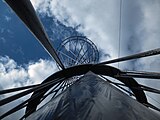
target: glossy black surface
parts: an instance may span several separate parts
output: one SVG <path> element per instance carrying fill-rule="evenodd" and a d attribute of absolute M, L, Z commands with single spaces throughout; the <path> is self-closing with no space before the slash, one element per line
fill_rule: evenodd
<path fill-rule="evenodd" d="M 112 120 L 159 120 L 160 116 L 127 95 L 122 92 L 118 89 L 111 85 L 107 82 L 103 80 L 96 75 L 90 72 L 91 73 L 88 73 L 82 78 L 54 99 L 51 99 L 51 101 L 37 111 L 30 115 L 27 119 L 28 120 L 51 120 L 55 119 L 62 120 L 107 120 L 105 119 Z"/>

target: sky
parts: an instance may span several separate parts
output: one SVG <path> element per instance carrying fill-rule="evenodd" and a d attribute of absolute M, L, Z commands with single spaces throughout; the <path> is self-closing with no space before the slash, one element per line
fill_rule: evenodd
<path fill-rule="evenodd" d="M 145 51 L 153 49 L 160 47 L 160 0 L 122 0 L 121 25 L 121 32 L 119 32 L 120 14 L 120 0 L 99 0 L 101 1 L 93 0 L 60 0 L 31 0 L 32 3 L 44 26 L 54 47 L 57 48 L 63 39 L 70 36 L 81 35 L 86 36 L 93 41 L 99 50 L 102 54 L 100 57 L 100 61 L 103 61 L 115 58 Z M 44 79 L 58 70 L 56 64 L 39 43 L 28 30 L 25 26 L 10 8 L 6 5 L 4 1 L 0 1 L 0 89 L 10 88 L 33 84 L 41 83 Z M 160 56 L 154 56 L 156 57 L 144 58 L 127 62 L 120 63 L 119 68 L 123 70 L 132 70 L 156 72 L 160 71 Z M 148 85 L 159 89 L 160 83 L 155 80 L 149 80 L 137 79 L 140 83 Z M 153 94 L 149 94 L 150 96 L 160 102 L 160 96 Z M 148 98 L 151 102 L 160 107 L 160 105 L 152 99 Z M 119 51 L 119 33 L 120 35 L 120 55 L 118 55 Z M 113 64 L 113 66 L 117 67 L 117 64 Z"/>

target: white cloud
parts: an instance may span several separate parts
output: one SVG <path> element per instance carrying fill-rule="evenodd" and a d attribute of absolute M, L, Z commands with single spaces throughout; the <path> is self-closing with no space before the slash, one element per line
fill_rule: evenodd
<path fill-rule="evenodd" d="M 8 16 L 4 16 L 5 19 L 8 23 L 11 19 L 12 18 Z"/>
<path fill-rule="evenodd" d="M 142 21 L 140 25 L 141 30 L 141 35 L 139 35 L 140 41 L 139 39 L 139 43 L 141 43 L 141 50 L 143 51 L 158 48 L 160 47 L 160 26 L 159 28 L 160 20 L 160 13 L 159 15 L 160 9 L 160 1 L 158 0 L 153 0 L 151 1 L 140 1 L 140 3 L 143 9 L 142 8 L 143 17 Z M 137 61 L 136 66 L 138 69 L 146 71 L 156 72 L 160 72 L 160 56 L 153 56 L 155 57 L 145 58 L 141 59 Z M 151 86 L 151 87 L 159 89 L 160 83 L 156 80 L 143 80 L 144 84 Z M 160 101 L 160 96 L 155 94 L 148 94 L 150 97 L 148 99 L 157 106 L 160 107 L 160 104 L 157 102 L 155 102 L 155 100 L 159 101 Z M 156 99 L 154 100 L 152 99 Z M 153 98 L 150 98 L 151 97 Z"/>
<path fill-rule="evenodd" d="M 101 49 L 106 53 L 110 54 L 112 58 L 117 57 L 118 51 L 118 42 L 119 4 L 119 0 L 103 0 L 99 1 L 95 0 L 78 0 L 80 1 L 72 0 L 31 0 L 33 4 L 37 11 L 43 14 L 53 15 L 61 22 L 67 26 L 71 26 L 74 27 L 80 25 L 78 31 L 83 33 L 88 37 Z M 159 0 L 139 0 L 135 1 L 127 0 L 123 0 L 122 21 L 122 28 L 121 51 L 121 55 L 125 55 L 138 52 L 156 48 L 160 47 L 160 29 L 159 25 L 160 21 L 160 4 Z M 18 65 L 14 60 L 7 57 L 0 57 L 0 76 L 1 86 L 4 88 L 20 87 L 21 86 L 39 83 L 43 81 L 47 77 L 51 74 L 56 71 L 56 66 L 52 61 L 40 59 L 39 61 L 27 64 L 25 67 Z M 146 58 L 138 60 L 135 64 L 129 67 L 134 67 L 138 70 L 155 71 L 160 72 L 160 60 L 159 56 L 157 57 Z M 148 80 L 144 80 L 143 83 L 151 86 L 159 89 L 160 84 Z M 160 101 L 160 97 L 153 95 L 150 95 Z M 103 57 L 102 60 L 106 60 L 106 57 Z M 5 32 L 1 28 L 1 33 Z M 6 16 L 6 20 L 9 20 Z M 159 104 L 155 103 L 157 106 Z M 153 103 L 155 102 L 151 100 Z"/>
<path fill-rule="evenodd" d="M 3 88 L 7 88 L 23 86 L 25 85 L 41 83 L 43 80 L 56 71 L 57 71 L 57 67 L 53 61 L 46 60 L 40 59 L 39 61 L 30 63 L 25 65 L 25 67 L 18 65 L 17 64 L 13 59 L 11 59 L 7 56 L 5 57 L 0 57 L 0 76 L 1 86 L 3 86 Z"/>
<path fill-rule="evenodd" d="M 47 77 L 52 74 L 56 71 L 57 71 L 57 67 L 53 61 L 45 60 L 41 59 L 36 63 L 30 63 L 30 65 L 28 67 L 28 74 L 30 79 L 35 81 L 35 83 L 38 83 L 43 80 Z"/>
<path fill-rule="evenodd" d="M 60 1 L 56 0 L 50 0 L 50 4 L 48 1 L 48 7 L 45 3 L 44 5 L 38 3 L 34 0 L 31 1 L 34 5 L 34 7 L 42 13 L 46 13 L 52 15 L 53 15 L 60 21 L 67 26 L 71 26 L 74 27 L 80 24 L 81 25 L 78 30 L 78 31 L 83 33 L 92 40 L 97 46 L 98 47 L 110 53 L 113 57 L 117 56 L 117 50 L 112 46 L 117 46 L 118 34 L 118 26 L 119 18 L 118 14 L 119 9 L 113 9 L 119 7 L 119 2 L 115 1 L 107 1 L 103 0 L 102 2 L 95 0 L 83 1 L 85 0 L 80 1 L 70 0 L 64 0 Z M 46 11 L 47 7 L 49 9 Z M 42 3 L 43 0 L 41 0 Z M 45 9 L 42 8 L 45 7 Z M 112 43 L 109 42 L 112 41 Z"/>
<path fill-rule="evenodd" d="M 48 10 L 48 5 L 49 7 L 50 0 L 31 0 L 32 3 L 35 9 L 42 13 L 43 13 L 43 12 Z"/>
<path fill-rule="evenodd" d="M 140 27 L 142 31 L 141 33 L 143 33 L 138 37 L 140 37 L 140 41 L 138 41 L 142 44 L 141 48 L 144 52 L 144 50 L 148 50 L 158 48 L 160 47 L 160 26 L 159 28 L 160 20 L 160 13 L 159 15 L 160 9 L 160 1 L 158 0 L 154 0 L 150 1 L 144 2 L 141 1 L 140 3 L 143 9 L 142 8 L 143 15 L 143 19 L 140 25 Z M 153 57 L 145 59 L 141 59 L 141 60 L 137 62 L 141 62 L 139 63 L 143 64 L 144 69 L 156 71 L 160 71 L 159 67 L 160 65 L 160 61 L 159 63 L 160 57 L 158 56 L 155 57 Z"/>
<path fill-rule="evenodd" d="M 88 37 L 101 49 L 106 53 L 110 54 L 112 59 L 113 58 L 117 57 L 118 53 L 118 46 L 119 8 L 119 4 L 120 0 L 99 0 L 101 1 L 93 0 L 78 0 L 80 1 L 72 0 L 47 0 L 47 2 L 43 2 L 46 0 L 42 0 L 36 3 L 37 0 L 32 0 L 37 11 L 45 14 L 46 13 L 51 16 L 55 16 L 58 20 L 67 26 L 76 27 L 74 26 L 80 25 L 78 31 L 83 33 Z M 158 48 L 160 47 L 160 13 L 160 0 L 138 0 L 134 1 L 128 0 L 123 0 L 122 11 L 122 22 L 121 45 L 121 56 L 123 56 L 148 50 Z M 127 68 L 131 70 L 133 68 L 137 70 L 153 71 L 158 72 L 160 71 L 160 58 L 159 56 L 153 57 L 141 59 L 137 60 L 137 61 L 125 63 L 121 63 L 121 68 Z M 160 86 L 160 84 L 158 84 L 152 80 L 146 80 L 142 83 L 149 85 L 156 88 Z M 160 100 L 158 96 L 150 95 Z M 102 60 L 106 60 L 107 57 L 103 57 Z M 39 2 L 44 3 L 46 4 L 39 4 Z"/>
<path fill-rule="evenodd" d="M 101 49 L 106 53 L 110 54 L 112 58 L 116 58 L 118 53 L 118 49 L 119 11 L 119 0 L 78 0 L 80 1 L 72 0 L 31 0 L 32 4 L 33 4 L 37 11 L 43 14 L 47 14 L 50 16 L 54 16 L 61 22 L 67 26 L 76 27 L 74 26 L 80 25 L 78 31 L 83 33 L 88 37 Z M 123 0 L 122 21 L 122 28 L 121 51 L 122 56 L 129 54 L 156 48 L 160 47 L 160 29 L 159 25 L 160 21 L 160 0 L 133 0 L 135 1 L 127 0 Z M 30 63 L 25 65 L 25 67 L 17 64 L 14 60 L 6 56 L 7 57 L 0 57 L 0 75 L 1 87 L 6 88 L 18 87 L 27 85 L 40 83 L 47 77 L 56 71 L 56 66 L 54 62 L 47 60 L 40 59 L 39 61 Z M 160 56 L 154 57 L 141 59 L 137 61 L 134 65 L 130 65 L 130 67 L 135 67 L 137 70 L 154 71 L 160 72 Z M 149 85 L 156 88 L 159 88 L 160 84 L 154 82 L 149 80 L 144 80 L 143 84 Z M 159 97 L 152 94 L 150 95 L 160 101 L 160 97 Z M 5 31 L 1 28 L 0 32 L 2 33 Z M 106 60 L 107 57 L 103 57 L 102 60 Z M 158 106 L 158 105 L 155 101 L 151 100 L 154 103 Z M 6 20 L 9 20 L 6 16 Z"/>
<path fill-rule="evenodd" d="M 95 0 L 89 0 L 87 1 L 83 0 L 79 1 L 71 0 L 41 0 L 38 3 L 37 0 L 31 0 L 31 1 L 38 12 L 45 13 L 56 17 L 60 21 L 67 26 L 71 26 L 74 27 L 78 25 L 81 25 L 78 30 L 83 33 L 93 41 L 100 48 L 105 52 L 110 54 L 112 58 L 117 57 L 118 51 L 118 44 L 119 10 L 119 6 L 120 0 L 103 0 L 99 1 Z M 159 10 L 160 3 L 158 0 L 154 0 L 150 1 L 142 0 L 133 1 L 123 0 L 122 11 L 122 28 L 121 51 L 121 55 L 125 55 L 141 51 L 146 50 L 157 47 L 159 47 L 159 42 L 158 38 L 160 37 L 159 33 L 159 29 L 158 25 L 160 20 Z"/>
<path fill-rule="evenodd" d="M 144 49 L 152 49 L 157 47 L 157 49 L 160 45 L 160 30 L 159 26 L 160 20 L 160 13 L 159 15 L 160 9 L 160 1 L 158 0 L 152 0 L 152 3 L 151 1 L 145 2 L 141 2 L 141 4 L 143 8 L 144 17 L 142 25 L 142 28 L 143 26 L 146 33 L 143 39 L 143 41 L 145 45 L 141 47 L 144 47 Z"/>
<path fill-rule="evenodd" d="M 32 2 L 37 11 L 41 13 L 46 13 L 51 16 L 54 16 L 60 21 L 67 26 L 76 27 L 74 26 L 80 25 L 78 31 L 83 33 L 93 41 L 97 46 L 99 48 L 106 53 L 110 54 L 111 58 L 114 58 L 118 56 L 118 42 L 119 20 L 119 6 L 120 0 L 106 0 L 108 1 L 102 0 L 103 1 L 91 0 L 86 1 L 82 0 L 81 1 L 69 0 L 50 0 L 44 1 L 46 0 L 40 0 L 38 3 L 37 0 L 32 0 Z M 122 11 L 122 21 L 121 52 L 121 56 L 127 55 L 154 48 L 160 44 L 158 38 L 160 37 L 159 33 L 159 29 L 157 24 L 159 23 L 159 2 L 155 0 L 153 1 L 149 3 L 143 0 L 139 1 L 133 1 L 123 0 Z M 103 60 L 107 60 L 107 56 L 100 59 Z M 150 24 L 151 20 L 153 22 Z M 152 3 L 151 7 L 150 3 Z"/>
<path fill-rule="evenodd" d="M 5 89 L 17 87 L 28 86 L 26 85 L 36 84 L 40 83 L 46 78 L 57 71 L 57 67 L 53 61 L 41 59 L 40 60 L 36 62 L 32 62 L 28 64 L 22 65 L 17 65 L 16 61 L 15 61 L 7 56 L 4 57 L 0 56 L 0 90 Z M 26 96 L 22 98 L 8 104 L 3 106 L 3 107 L 4 108 L 0 107 L 0 114 L 1 114 L 9 110 L 14 107 L 28 98 L 30 97 L 28 96 Z M 17 119 L 22 115 L 24 114 L 24 109 L 8 117 L 6 117 L 6 120 L 7 120 L 12 118 Z M 0 96 L 0 99 L 2 99 L 5 97 L 7 97 L 14 94 L 15 93 L 7 95 L 9 94 L 7 94 L 2 96 Z"/>
<path fill-rule="evenodd" d="M 119 7 L 119 0 L 106 0 L 108 1 L 102 0 L 103 1 L 91 0 L 86 1 L 82 0 L 81 1 L 69 0 L 48 0 L 44 2 L 46 0 L 41 0 L 42 5 L 34 1 L 37 0 L 32 0 L 36 9 L 39 11 L 39 8 L 44 8 L 40 10 L 41 13 L 46 13 L 50 15 L 54 16 L 65 25 L 74 27 L 78 25 L 81 25 L 78 30 L 83 33 L 88 37 L 101 49 L 106 53 L 110 54 L 112 58 L 117 57 L 118 51 L 118 41 Z M 123 56 L 135 53 L 152 49 L 159 47 L 160 43 L 160 29 L 159 25 L 160 21 L 160 4 L 159 0 L 154 0 L 150 1 L 142 0 L 133 1 L 123 0 L 122 11 L 122 27 L 121 50 L 121 55 Z M 146 61 L 142 61 L 142 64 L 150 65 L 151 62 L 147 63 L 147 59 L 144 60 Z M 156 60 L 153 58 L 152 62 Z M 103 60 L 105 59 L 107 58 L 103 58 Z"/>

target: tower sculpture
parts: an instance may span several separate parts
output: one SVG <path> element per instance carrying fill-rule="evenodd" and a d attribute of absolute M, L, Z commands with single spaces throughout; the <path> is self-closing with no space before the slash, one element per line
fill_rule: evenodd
<path fill-rule="evenodd" d="M 31 93 L 31 97 L 30 97 L 15 107 L 11 108 L 0 116 L 0 119 L 4 119 L 8 116 L 24 108 L 25 108 L 25 113 L 21 116 L 20 120 L 26 119 L 27 120 L 96 120 L 107 120 L 105 119 L 114 120 L 122 119 L 125 120 L 159 120 L 160 116 L 150 109 L 151 108 L 159 112 L 160 112 L 160 109 L 148 102 L 146 95 L 144 91 L 148 91 L 153 93 L 160 94 L 160 90 L 147 86 L 141 84 L 136 81 L 135 78 L 156 79 L 160 79 L 160 73 L 147 72 L 131 71 L 123 71 L 117 68 L 107 65 L 110 64 L 130 60 L 147 57 L 160 54 L 160 48 L 140 53 L 106 61 L 102 62 L 99 62 L 99 55 L 98 51 L 96 47 L 91 40 L 85 37 L 79 36 L 70 37 L 64 40 L 56 51 L 51 44 L 48 36 L 44 29 L 42 24 L 39 19 L 30 1 L 28 0 L 4 0 L 15 12 L 37 39 L 45 49 L 51 56 L 55 61 L 60 69 L 58 72 L 54 73 L 46 79 L 40 84 L 33 85 L 16 88 L 8 89 L 0 91 L 0 95 L 10 93 L 17 91 L 21 91 L 14 95 L 0 100 L 0 106 L 2 107 L 9 103 L 27 95 Z M 119 81 L 118 83 L 109 78 L 113 78 Z M 43 105 L 42 102 L 47 99 L 48 101 Z M 77 80 L 72 78 L 79 76 Z M 127 95 L 128 93 L 133 96 Z M 125 87 L 128 87 L 126 90 Z M 131 91 L 127 90 L 130 89 Z"/>
<path fill-rule="evenodd" d="M 83 36 L 71 36 L 73 37 L 69 37 L 64 40 L 58 48 L 57 51 L 59 57 L 66 68 L 77 65 L 92 63 L 93 64 L 98 63 L 99 59 L 99 55 L 98 50 L 94 43 L 90 40 L 87 38 Z"/>

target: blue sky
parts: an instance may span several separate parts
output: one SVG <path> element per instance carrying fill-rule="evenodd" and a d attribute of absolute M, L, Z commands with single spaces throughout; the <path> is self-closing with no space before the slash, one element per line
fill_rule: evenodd
<path fill-rule="evenodd" d="M 1 11 L 4 11 L 1 14 L 0 25 L 1 37 L 0 46 L 1 44 L 0 55 L 3 56 L 9 56 L 13 59 L 19 64 L 22 64 L 27 63 L 30 61 L 35 61 L 41 58 L 44 58 L 49 59 L 50 57 L 47 53 L 35 38 L 29 31 L 21 21 L 15 14 L 5 3 L 1 1 L 0 4 L 1 8 L 0 6 Z M 45 27 L 48 34 L 51 39 L 54 46 L 56 48 L 63 39 L 72 35 L 79 35 L 77 31 L 76 33 L 76 28 L 67 27 L 65 26 L 57 20 L 54 23 L 53 20 L 55 18 L 40 14 L 41 15 L 39 15 Z"/>
<path fill-rule="evenodd" d="M 1 35 L 0 48 L 1 46 L 0 52 L 1 56 L 9 56 L 20 64 L 29 62 L 29 60 L 37 60 L 40 58 L 48 57 L 48 56 L 41 46 L 20 20 L 15 14 L 4 2 L 0 1 L 0 8 L 2 12 L 1 15 L 0 23 Z M 6 19 L 7 17 L 8 19 L 8 20 Z M 33 49 L 32 51 L 30 50 Z"/>
<path fill-rule="evenodd" d="M 61 2 L 58 0 L 31 0 L 35 8 L 37 13 L 42 21 L 49 36 L 52 41 L 54 47 L 56 48 L 63 39 L 70 36 L 79 35 L 85 35 L 95 43 L 98 48 L 103 54 L 99 60 L 102 61 L 109 59 L 117 58 L 118 54 L 119 18 L 119 0 L 104 0 L 100 1 L 94 0 L 81 0 L 77 1 L 73 0 L 62 0 Z M 44 79 L 53 73 L 58 70 L 57 67 L 52 59 L 15 14 L 3 1 L 0 1 L 0 79 L 1 83 L 0 86 L 4 88 L 9 88 L 39 83 Z M 121 49 L 120 56 L 123 56 L 153 49 L 160 47 L 160 0 L 123 0 L 122 9 L 122 18 L 121 41 Z M 160 56 L 148 58 L 126 62 L 120 64 L 120 69 L 127 70 L 152 71 L 159 72 L 160 70 Z M 139 81 L 144 84 L 145 84 L 159 88 L 160 84 L 151 81 L 141 80 L 136 79 Z M 160 100 L 160 97 L 153 94 L 150 95 L 154 98 Z M 157 105 L 160 105 L 155 102 L 149 98 L 153 102 Z M 115 63 L 114 66 L 118 66 Z"/>

